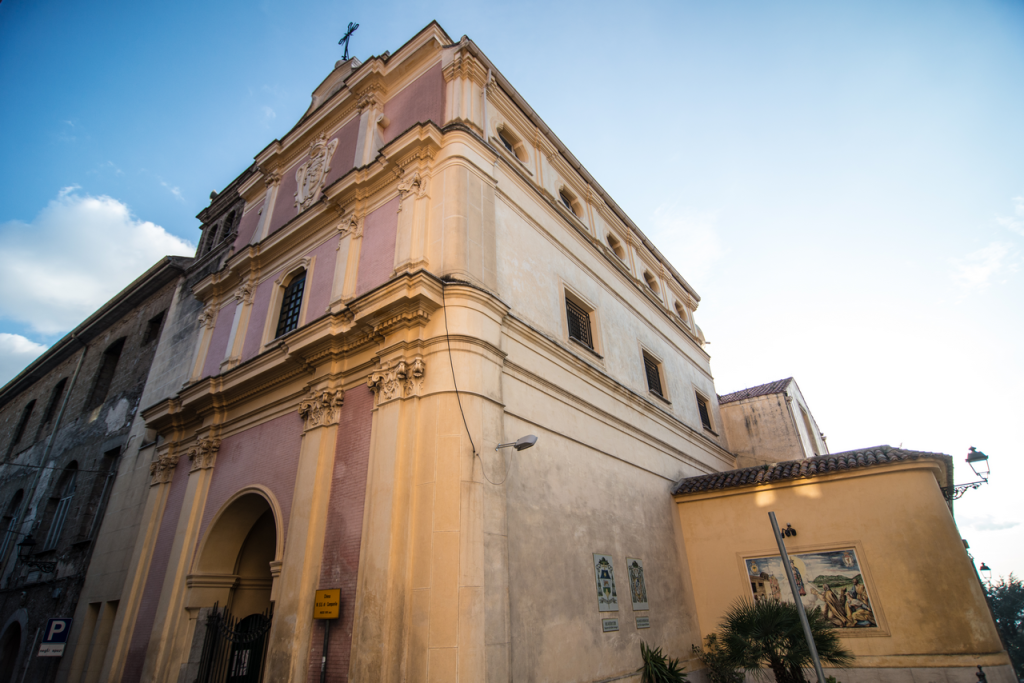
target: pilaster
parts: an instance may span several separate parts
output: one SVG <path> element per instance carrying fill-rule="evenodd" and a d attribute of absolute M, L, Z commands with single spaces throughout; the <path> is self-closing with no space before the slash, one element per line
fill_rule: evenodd
<path fill-rule="evenodd" d="M 306 680 L 311 633 L 314 593 L 318 586 L 337 439 L 338 423 L 344 393 L 339 389 L 323 387 L 315 389 L 299 404 L 299 412 L 305 422 L 297 469 L 293 499 L 279 578 L 274 581 L 273 593 L 275 611 L 281 618 L 275 618 L 269 637 L 265 681 L 298 682 Z"/>

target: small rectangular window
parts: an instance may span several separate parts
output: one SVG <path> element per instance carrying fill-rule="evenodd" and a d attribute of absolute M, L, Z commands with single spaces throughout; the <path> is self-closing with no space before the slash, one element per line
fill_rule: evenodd
<path fill-rule="evenodd" d="M 593 338 L 591 328 L 591 321 L 589 313 L 576 303 L 566 297 L 566 309 L 569 337 L 583 344 L 592 350 L 594 349 Z"/>
<path fill-rule="evenodd" d="M 707 400 L 699 394 L 696 394 L 696 398 L 702 424 L 704 428 L 710 431 L 713 431 L 709 408 Z"/>
<path fill-rule="evenodd" d="M 662 387 L 660 368 L 660 364 L 652 358 L 647 353 L 643 353 L 643 357 L 646 375 L 649 391 L 664 399 L 664 393 Z"/>

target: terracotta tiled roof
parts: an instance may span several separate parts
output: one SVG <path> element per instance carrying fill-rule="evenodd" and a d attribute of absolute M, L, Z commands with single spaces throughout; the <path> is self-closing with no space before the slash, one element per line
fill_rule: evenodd
<path fill-rule="evenodd" d="M 782 393 L 788 385 L 793 380 L 792 376 L 784 379 L 744 389 L 724 395 L 720 395 L 718 398 L 719 405 L 742 400 L 771 394 Z"/>
<path fill-rule="evenodd" d="M 681 479 L 672 487 L 672 495 L 689 494 L 721 489 L 765 484 L 777 481 L 804 478 L 858 468 L 869 467 L 895 462 L 916 460 L 926 458 L 950 461 L 950 456 L 937 453 L 914 451 L 882 445 L 876 447 L 789 461 L 764 466 L 750 467 Z"/>

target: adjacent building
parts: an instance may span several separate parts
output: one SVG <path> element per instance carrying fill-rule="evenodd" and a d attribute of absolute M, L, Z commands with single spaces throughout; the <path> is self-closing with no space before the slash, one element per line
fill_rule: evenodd
<path fill-rule="evenodd" d="M 0 503 L 3 515 L 0 546 L 0 681 L 53 681 L 60 659 L 35 657 L 48 618 L 72 617 L 95 549 L 103 515 L 116 475 L 132 466 L 138 446 L 129 434 L 140 410 L 140 401 L 178 279 L 192 259 L 169 257 L 159 262 L 48 350 L 0 391 L 0 448 L 4 449 L 0 472 Z"/>

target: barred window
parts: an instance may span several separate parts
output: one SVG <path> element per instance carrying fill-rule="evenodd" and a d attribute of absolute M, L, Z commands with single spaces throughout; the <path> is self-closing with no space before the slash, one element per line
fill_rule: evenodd
<path fill-rule="evenodd" d="M 645 353 L 644 352 L 643 357 L 646 375 L 649 391 L 664 399 L 664 394 L 662 387 L 660 372 L 659 363 Z"/>
<path fill-rule="evenodd" d="M 292 280 L 285 290 L 280 311 L 279 321 L 275 337 L 279 337 L 297 328 L 299 319 L 306 275 L 305 270 Z"/>
<path fill-rule="evenodd" d="M 702 424 L 704 428 L 713 431 L 707 399 L 706 401 L 700 394 L 696 394 L 696 398 Z"/>
<path fill-rule="evenodd" d="M 48 550 L 56 547 L 60 538 L 76 488 L 77 463 L 72 463 L 65 472 L 64 483 L 43 548 L 43 550 Z"/>
<path fill-rule="evenodd" d="M 566 309 L 569 337 L 583 344 L 592 350 L 594 349 L 593 340 L 591 329 L 591 321 L 589 313 L 580 306 L 566 297 Z"/>

